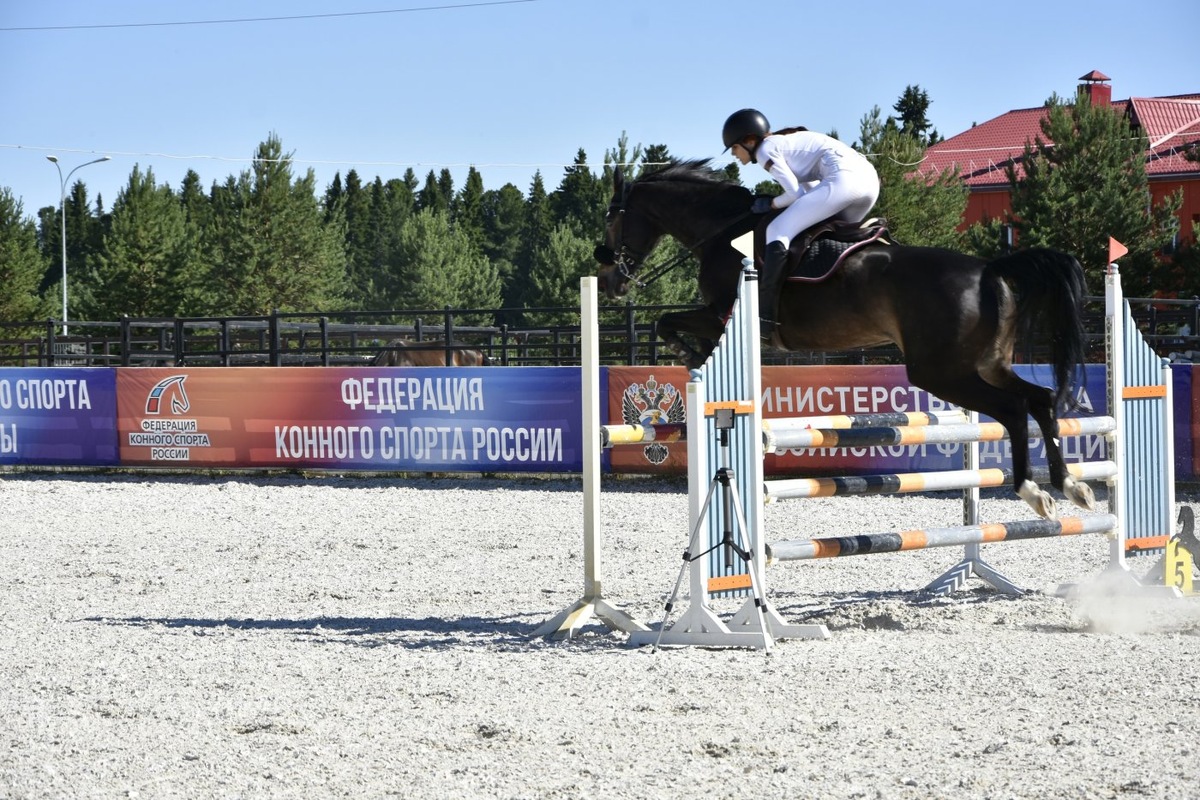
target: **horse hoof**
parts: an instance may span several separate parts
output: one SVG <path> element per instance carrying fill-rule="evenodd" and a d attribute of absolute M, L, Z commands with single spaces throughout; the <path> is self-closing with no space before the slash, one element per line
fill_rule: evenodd
<path fill-rule="evenodd" d="M 1078 481 L 1069 476 L 1064 478 L 1062 491 L 1065 496 L 1077 506 L 1089 511 L 1095 510 L 1095 498 L 1093 490 L 1085 483 Z"/>
<path fill-rule="evenodd" d="M 1039 488 L 1033 481 L 1025 480 L 1017 491 L 1018 495 L 1041 517 L 1052 520 L 1057 518 L 1056 502 L 1049 494 Z"/>

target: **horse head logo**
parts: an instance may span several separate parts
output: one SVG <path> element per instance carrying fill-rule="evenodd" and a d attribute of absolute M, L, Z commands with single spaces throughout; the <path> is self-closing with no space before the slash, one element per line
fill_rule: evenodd
<path fill-rule="evenodd" d="M 184 387 L 185 375 L 175 375 L 161 381 L 148 393 L 145 409 L 146 415 L 156 415 L 160 414 L 164 403 L 169 399 L 171 414 L 181 414 L 187 412 L 191 406 Z"/>

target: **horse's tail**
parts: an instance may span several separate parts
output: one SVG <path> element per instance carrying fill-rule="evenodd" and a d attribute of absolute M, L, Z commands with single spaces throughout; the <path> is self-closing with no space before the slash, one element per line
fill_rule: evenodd
<path fill-rule="evenodd" d="M 1018 331 L 1030 342 L 1028 335 L 1038 330 L 1048 335 L 1056 387 L 1054 397 L 1055 407 L 1060 409 L 1078 407 L 1077 390 L 1083 379 L 1082 367 L 1086 352 L 1083 319 L 1083 304 L 1087 292 L 1084 270 L 1074 256 L 1054 250 L 1040 248 L 1021 251 L 994 260 L 988 264 L 988 270 L 1008 281 L 1016 295 L 1016 320 Z"/>

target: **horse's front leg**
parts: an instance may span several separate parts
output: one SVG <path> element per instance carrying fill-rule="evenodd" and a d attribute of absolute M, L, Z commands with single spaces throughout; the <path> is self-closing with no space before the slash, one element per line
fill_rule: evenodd
<path fill-rule="evenodd" d="M 714 347 L 724 330 L 724 324 L 720 316 L 712 308 L 704 307 L 691 310 L 664 314 L 657 324 L 657 334 L 690 370 L 702 365 Z M 698 347 L 694 347 L 680 335 L 685 334 L 696 339 Z"/>

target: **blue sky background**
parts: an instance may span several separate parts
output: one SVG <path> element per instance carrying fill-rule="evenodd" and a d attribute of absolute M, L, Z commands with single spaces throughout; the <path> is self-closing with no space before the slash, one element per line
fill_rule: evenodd
<path fill-rule="evenodd" d="M 842 4 L 773 0 L 759 10 L 749 3 L 708 0 L 541 0 L 466 3 L 459 0 L 213 0 L 209 2 L 17 0 L 0 3 L 0 183 L 22 200 L 26 216 L 59 201 L 59 176 L 45 155 L 58 155 L 64 171 L 104 154 L 113 158 L 75 173 L 110 209 L 136 163 L 176 189 L 188 168 L 198 171 L 205 187 L 247 168 L 258 144 L 274 131 L 301 173 L 311 166 L 321 192 L 336 173 L 355 168 L 366 181 L 450 167 L 460 188 L 468 165 L 477 165 L 489 190 L 510 182 L 525 192 L 536 169 L 552 191 L 581 146 L 597 167 L 624 131 L 632 144 L 666 144 L 676 157 L 710 157 L 724 165 L 719 132 L 726 115 L 740 107 L 757 106 L 778 126 L 801 124 L 855 141 L 861 118 L 876 104 L 887 114 L 907 85 L 918 84 L 931 96 L 930 120 L 947 137 L 1009 110 L 1039 105 L 1053 93 L 1072 96 L 1080 76 L 1095 68 L 1111 76 L 1114 99 L 1200 92 L 1195 0 L 1161 0 L 1153 4 L 1008 1 L 1004 4 L 876 1 Z M 211 24 L 158 24 L 377 11 L 397 13 Z M 766 176 L 756 170 L 742 172 L 749 184 Z"/>

